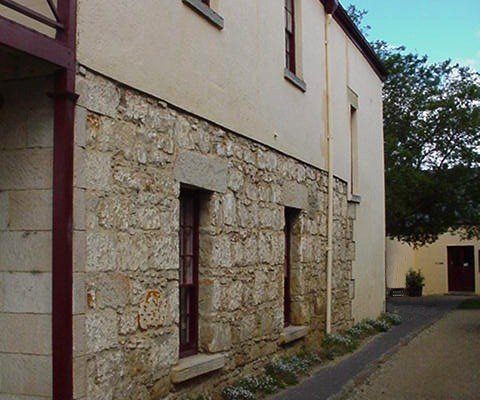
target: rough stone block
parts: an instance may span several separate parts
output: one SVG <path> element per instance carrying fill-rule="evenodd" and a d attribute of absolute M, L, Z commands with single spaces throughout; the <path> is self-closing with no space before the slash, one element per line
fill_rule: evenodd
<path fill-rule="evenodd" d="M 0 313 L 0 352 L 29 354 L 40 355 L 48 355 L 52 353 L 51 316 L 47 315 L 21 314 L 6 314 Z"/>
<path fill-rule="evenodd" d="M 74 171 L 73 184 L 75 188 L 86 188 L 86 150 L 79 146 L 74 146 Z"/>
<path fill-rule="evenodd" d="M 85 273 L 74 273 L 73 278 L 73 311 L 74 315 L 81 314 L 85 313 L 86 309 L 87 296 L 86 292 Z"/>
<path fill-rule="evenodd" d="M 12 313 L 51 313 L 51 273 L 23 273 L 2 272 L 0 275 L 0 311 Z"/>
<path fill-rule="evenodd" d="M 87 109 L 107 116 L 114 117 L 117 115 L 117 110 L 120 100 L 120 95 L 119 91 L 114 83 L 102 77 L 98 76 L 89 75 L 90 80 L 82 77 L 77 77 L 77 91 L 79 94 L 77 104 Z"/>
<path fill-rule="evenodd" d="M 51 271 L 51 232 L 9 232 L 5 231 L 0 233 L 0 271 Z"/>
<path fill-rule="evenodd" d="M 76 105 L 75 110 L 75 120 L 74 131 L 75 143 L 77 146 L 84 147 L 86 146 L 86 132 L 87 110 L 84 108 Z"/>
<path fill-rule="evenodd" d="M 73 262 L 74 272 L 84 272 L 86 267 L 86 232 L 82 231 L 73 231 Z"/>
<path fill-rule="evenodd" d="M 32 107 L 27 114 L 28 116 L 25 122 L 27 135 L 27 147 L 35 147 L 52 148 L 53 146 L 54 119 L 53 100 L 49 99 L 45 96 L 45 102 L 38 104 L 41 106 Z"/>
<path fill-rule="evenodd" d="M 9 192 L 9 228 L 13 230 L 52 230 L 52 190 L 28 190 L 26 191 L 13 191 Z"/>
<path fill-rule="evenodd" d="M 307 336 L 309 330 L 308 326 L 289 326 L 284 329 L 280 336 L 280 343 L 285 344 L 292 343 L 290 342 L 296 341 L 303 338 L 303 337 Z"/>
<path fill-rule="evenodd" d="M 210 355 L 204 354 L 201 354 L 181 359 L 177 365 L 172 368 L 171 378 L 173 383 L 180 383 L 205 374 L 221 369 L 225 366 L 225 357 L 221 354 Z"/>
<path fill-rule="evenodd" d="M 81 314 L 73 316 L 73 348 L 74 356 L 80 356 L 86 354 L 86 326 L 85 315 Z"/>
<path fill-rule="evenodd" d="M 88 189 L 104 190 L 108 189 L 112 179 L 111 158 L 109 154 L 92 151 L 87 151 L 85 155 L 85 170 L 79 172 L 85 174 L 85 184 Z"/>
<path fill-rule="evenodd" d="M 186 152 L 179 153 L 179 155 L 175 163 L 174 172 L 175 179 L 182 183 L 192 185 L 199 188 L 210 190 L 216 192 L 225 193 L 227 188 L 227 162 L 221 159 L 215 157 L 203 155 L 193 152 Z"/>
<path fill-rule="evenodd" d="M 280 203 L 286 207 L 304 210 L 308 209 L 309 205 L 309 200 L 308 191 L 307 187 L 294 181 L 287 181 L 283 186 L 282 194 Z"/>
<path fill-rule="evenodd" d="M 109 309 L 101 311 L 92 311 L 87 313 L 86 318 L 87 348 L 89 352 L 98 352 L 107 349 L 116 347 L 119 343 L 118 334 L 118 324 L 116 311 Z"/>
<path fill-rule="evenodd" d="M 232 340 L 231 329 L 230 324 L 226 323 L 222 323 L 212 322 L 208 320 L 200 321 L 200 329 L 201 347 L 208 351 L 208 353 L 216 353 L 220 352 L 227 351 L 231 348 L 232 344 Z"/>
<path fill-rule="evenodd" d="M 52 393 L 52 360 L 51 356 L 24 355 L 10 354 L 0 354 L 0 382 L 2 383 L 1 390 L 5 393 L 26 394 L 32 396 L 38 396 L 51 397 Z"/>
<path fill-rule="evenodd" d="M 74 189 L 74 193 L 73 197 L 74 207 L 73 221 L 75 230 L 85 230 L 86 226 L 86 209 L 85 190 L 76 188 L 78 189 Z"/>
<path fill-rule="evenodd" d="M 50 189 L 52 186 L 53 155 L 53 149 L 25 149 L 21 150 L 2 151 L 0 158 L 0 186 L 3 190 L 41 189 Z"/>
<path fill-rule="evenodd" d="M 80 399 L 86 395 L 87 385 L 87 361 L 86 357 L 75 357 L 73 361 L 73 396 L 75 400 Z"/>
<path fill-rule="evenodd" d="M 101 233 L 94 232 L 90 233 L 87 233 L 86 239 L 87 251 L 87 261 L 86 270 L 98 272 L 101 271 L 110 271 L 116 269 L 116 243 L 114 235 L 106 233 Z"/>
<path fill-rule="evenodd" d="M 8 192 L 2 191 L 0 191 L 0 230 L 4 230 L 7 229 L 8 225 Z"/>

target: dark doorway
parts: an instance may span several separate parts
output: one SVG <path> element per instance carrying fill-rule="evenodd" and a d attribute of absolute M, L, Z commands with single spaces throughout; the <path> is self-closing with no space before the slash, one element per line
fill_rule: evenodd
<path fill-rule="evenodd" d="M 474 246 L 448 246 L 448 288 L 450 292 L 475 292 L 474 271 L 475 273 L 474 264 Z"/>

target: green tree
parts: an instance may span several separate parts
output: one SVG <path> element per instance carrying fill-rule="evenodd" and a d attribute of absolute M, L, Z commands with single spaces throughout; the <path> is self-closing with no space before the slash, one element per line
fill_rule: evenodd
<path fill-rule="evenodd" d="M 467 237 L 480 236 L 480 74 L 470 69 L 453 63 L 449 60 L 438 63 L 430 63 L 427 57 L 406 51 L 404 47 L 393 47 L 384 42 L 371 43 L 389 72 L 383 91 L 384 111 L 387 235 L 417 246 L 435 241 L 439 235 L 453 229 L 458 230 Z M 352 6 L 347 10 L 361 28 L 366 11 L 359 12 Z"/>
<path fill-rule="evenodd" d="M 480 75 L 470 69 L 453 63 L 449 60 L 439 63 L 429 63 L 428 57 L 406 52 L 403 47 L 393 48 L 382 42 L 377 42 L 374 46 L 389 72 L 383 91 L 386 185 L 387 235 L 417 245 L 434 242 L 439 235 L 453 229 L 459 229 L 468 236 L 478 234 L 476 228 L 480 223 Z"/>

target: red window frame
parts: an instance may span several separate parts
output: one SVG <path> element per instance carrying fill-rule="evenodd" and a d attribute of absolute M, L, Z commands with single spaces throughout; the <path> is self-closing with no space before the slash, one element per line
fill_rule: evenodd
<path fill-rule="evenodd" d="M 292 232 L 294 220 L 294 210 L 287 208 L 285 210 L 284 241 L 285 239 L 284 278 L 284 327 L 291 325 L 291 262 Z"/>
<path fill-rule="evenodd" d="M 181 358 L 197 354 L 198 350 L 198 287 L 199 245 L 199 195 L 194 191 L 182 189 L 180 196 L 180 218 L 179 241 L 180 268 L 179 273 L 179 335 L 180 339 L 179 350 L 179 354 Z"/>
<path fill-rule="evenodd" d="M 294 4 L 295 0 L 285 0 L 285 45 L 286 67 L 288 70 L 295 74 L 296 72 L 296 53 L 295 49 L 296 45 L 295 40 L 295 9 Z"/>

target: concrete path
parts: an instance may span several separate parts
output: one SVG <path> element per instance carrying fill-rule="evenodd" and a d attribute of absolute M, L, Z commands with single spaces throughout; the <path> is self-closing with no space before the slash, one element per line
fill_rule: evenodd
<path fill-rule="evenodd" d="M 448 400 L 476 400 L 480 398 L 480 310 L 455 310 L 448 314 L 438 322 L 423 332 L 395 354 L 385 363 L 378 366 L 377 371 L 369 377 L 365 384 L 357 388 L 344 399 L 353 400 L 374 400 L 383 399 L 404 400 L 425 399 Z"/>
<path fill-rule="evenodd" d="M 402 317 L 403 323 L 384 334 L 379 335 L 360 350 L 351 356 L 337 363 L 332 363 L 321 368 L 310 378 L 298 385 L 280 393 L 272 398 L 276 400 L 324 400 L 338 395 L 349 386 L 353 387 L 355 382 L 363 379 L 370 374 L 372 370 L 383 357 L 390 352 L 397 350 L 399 345 L 408 341 L 425 328 L 430 325 L 456 306 L 466 298 L 462 297 L 442 296 L 428 296 L 420 298 L 395 298 L 390 300 L 386 308 L 390 311 L 397 311 Z"/>

